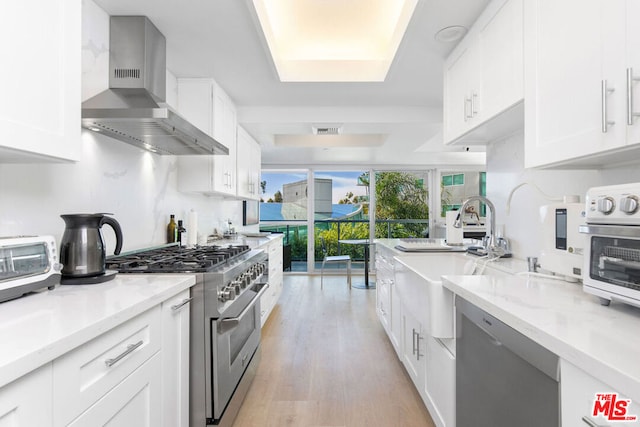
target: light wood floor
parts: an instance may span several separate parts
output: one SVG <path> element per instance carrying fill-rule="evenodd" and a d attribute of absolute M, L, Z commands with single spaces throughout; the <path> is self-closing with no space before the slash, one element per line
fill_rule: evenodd
<path fill-rule="evenodd" d="M 428 412 L 400 362 L 375 314 L 375 290 L 348 289 L 344 277 L 325 278 L 324 289 L 320 291 L 320 278 L 311 276 L 285 276 L 283 294 L 262 331 L 262 359 L 255 379 L 233 427 L 314 427 L 321 426 L 366 427 L 434 427 Z"/>

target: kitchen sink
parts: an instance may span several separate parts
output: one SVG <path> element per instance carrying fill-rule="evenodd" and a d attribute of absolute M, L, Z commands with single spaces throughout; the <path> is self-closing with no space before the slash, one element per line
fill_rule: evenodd
<path fill-rule="evenodd" d="M 420 321 L 426 334 L 436 338 L 454 338 L 454 302 L 453 293 L 442 285 L 441 275 L 456 275 L 481 274 L 486 271 L 483 267 L 483 261 L 477 258 L 460 254 L 442 253 L 435 253 L 421 256 L 396 257 L 396 282 L 398 291 L 406 309 L 410 311 L 413 316 Z"/>

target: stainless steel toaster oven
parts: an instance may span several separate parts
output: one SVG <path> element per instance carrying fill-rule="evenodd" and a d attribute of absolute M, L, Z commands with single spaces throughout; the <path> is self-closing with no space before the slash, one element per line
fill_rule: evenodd
<path fill-rule="evenodd" d="M 59 283 L 61 267 L 57 260 L 58 256 L 56 242 L 52 236 L 18 236 L 16 237 L 0 237 L 0 302 L 20 297 L 30 292 L 46 288 L 52 289 Z"/>
<path fill-rule="evenodd" d="M 587 241 L 585 247 L 583 275 L 583 291 L 599 296 L 602 305 L 608 305 L 612 301 L 622 302 L 640 307 L 640 183 L 591 188 L 588 190 L 586 200 L 586 224 L 580 227 L 581 232 L 587 234 Z"/>

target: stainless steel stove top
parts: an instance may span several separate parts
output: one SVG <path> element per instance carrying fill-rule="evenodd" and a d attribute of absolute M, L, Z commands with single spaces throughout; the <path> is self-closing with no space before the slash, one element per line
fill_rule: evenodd
<path fill-rule="evenodd" d="M 176 245 L 136 251 L 121 255 L 110 257 L 106 260 L 106 269 L 115 270 L 121 273 L 192 273 L 217 271 L 228 267 L 236 261 L 241 261 L 244 255 L 252 250 L 246 245 L 210 246 L 202 246 L 187 248 Z"/>

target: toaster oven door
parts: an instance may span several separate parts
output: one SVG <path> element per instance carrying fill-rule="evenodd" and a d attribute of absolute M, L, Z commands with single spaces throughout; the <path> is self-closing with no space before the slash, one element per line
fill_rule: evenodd
<path fill-rule="evenodd" d="M 586 291 L 596 294 L 603 298 L 603 303 L 607 304 L 607 300 L 616 299 L 635 305 L 640 305 L 640 233 L 638 227 L 632 226 L 589 226 L 590 233 L 589 242 L 585 256 L 585 274 L 583 281 Z"/>
<path fill-rule="evenodd" d="M 39 243 L 19 244 L 8 246 L 0 246 L 0 282 L 2 282 L 47 273 L 51 268 L 49 257 L 49 252 L 45 241 Z"/>

